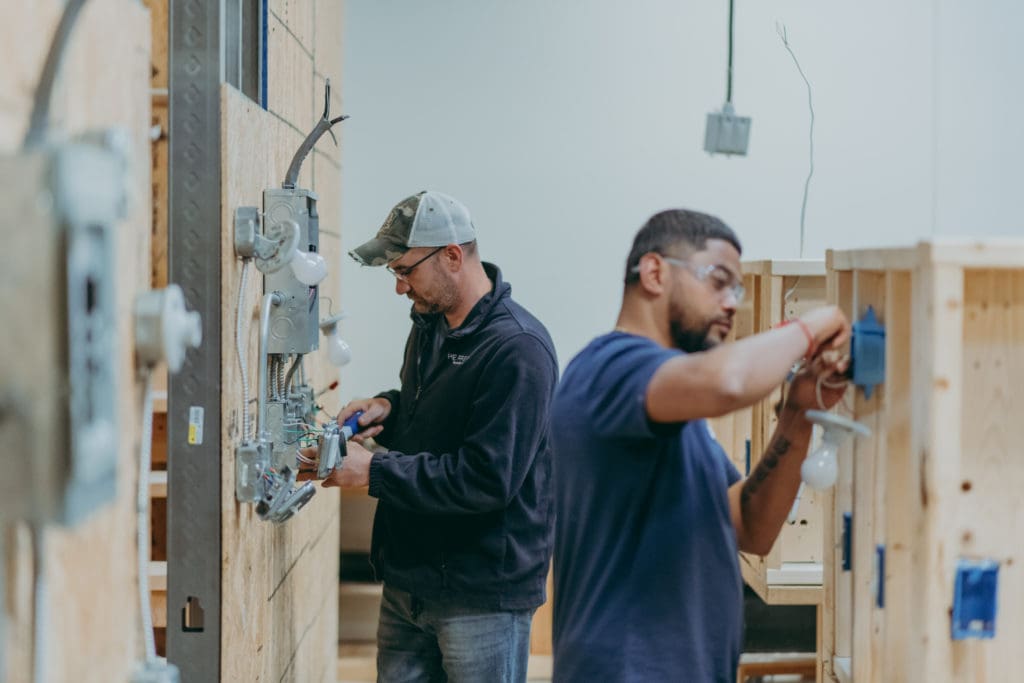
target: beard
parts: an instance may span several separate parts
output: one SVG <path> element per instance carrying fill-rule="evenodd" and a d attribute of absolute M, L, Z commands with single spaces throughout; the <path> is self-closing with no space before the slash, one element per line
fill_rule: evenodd
<path fill-rule="evenodd" d="M 456 307 L 459 302 L 458 289 L 447 273 L 443 272 L 439 267 L 434 270 L 439 276 L 436 281 L 436 285 L 429 291 L 424 293 L 422 297 L 417 294 L 413 301 L 413 309 L 418 313 L 426 315 L 441 313 L 446 313 Z"/>
<path fill-rule="evenodd" d="M 684 320 L 673 317 L 670 323 L 670 332 L 674 347 L 687 353 L 693 353 L 705 351 L 715 346 L 717 342 L 709 338 L 711 323 L 707 324 L 701 329 L 688 326 Z"/>
<path fill-rule="evenodd" d="M 704 352 L 717 345 L 718 341 L 710 337 L 710 333 L 714 320 L 706 320 L 698 322 L 691 320 L 680 303 L 680 298 L 677 292 L 677 296 L 672 298 L 669 303 L 670 333 L 674 347 L 687 353 Z"/>

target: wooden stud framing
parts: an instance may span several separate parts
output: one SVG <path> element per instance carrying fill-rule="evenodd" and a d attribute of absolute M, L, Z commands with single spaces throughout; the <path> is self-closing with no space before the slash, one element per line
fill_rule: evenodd
<path fill-rule="evenodd" d="M 826 554 L 821 673 L 827 680 L 869 682 L 907 681 L 987 683 L 1014 679 L 1024 664 L 1019 643 L 1024 632 L 1024 587 L 1021 580 L 1020 525 L 1024 518 L 1024 462 L 1017 451 L 1024 440 L 1024 259 L 1024 240 L 1003 240 L 991 243 L 972 241 L 923 243 L 911 248 L 838 252 L 828 254 L 829 298 L 857 319 L 871 303 L 886 328 L 886 381 L 868 401 L 858 389 L 853 416 L 871 427 L 874 435 L 847 445 L 840 454 L 840 480 L 826 502 L 831 521 L 826 527 Z M 951 615 L 956 564 L 960 558 L 988 558 L 1000 563 L 996 636 L 989 640 L 951 640 Z M 853 514 L 853 572 L 840 571 L 842 513 Z M 885 547 L 885 574 L 879 576 L 874 562 L 876 546 Z M 880 581 L 885 589 L 884 607 L 874 601 Z"/>

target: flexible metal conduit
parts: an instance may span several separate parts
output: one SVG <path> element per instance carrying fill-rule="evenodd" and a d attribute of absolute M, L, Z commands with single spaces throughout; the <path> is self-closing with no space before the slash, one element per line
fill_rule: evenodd
<path fill-rule="evenodd" d="M 236 322 L 235 341 L 241 378 L 242 392 L 241 418 L 242 430 L 242 441 L 246 443 L 250 438 L 249 401 L 249 385 L 248 381 L 246 351 L 243 345 L 243 313 L 244 299 L 250 260 L 244 260 L 240 281 L 236 312 Z"/>
<path fill-rule="evenodd" d="M 265 294 L 262 303 L 260 321 L 260 341 L 259 356 L 260 366 L 258 396 L 257 435 L 259 440 L 269 440 L 266 422 L 268 371 L 268 355 L 266 351 L 269 335 L 269 320 L 271 307 L 282 304 L 282 295 L 276 291 Z"/>

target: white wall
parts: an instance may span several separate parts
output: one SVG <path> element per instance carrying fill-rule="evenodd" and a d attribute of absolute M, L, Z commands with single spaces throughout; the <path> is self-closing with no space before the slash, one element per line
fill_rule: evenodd
<path fill-rule="evenodd" d="M 438 189 L 460 198 L 473 212 L 483 256 L 501 265 L 516 297 L 549 326 L 563 365 L 593 336 L 611 328 L 618 308 L 622 267 L 633 234 L 652 212 L 679 205 L 718 214 L 738 231 L 750 258 L 798 257 L 800 204 L 808 162 L 808 113 L 805 87 L 775 31 L 782 21 L 813 88 L 815 114 L 815 169 L 807 208 L 805 257 L 823 256 L 823 249 L 907 243 L 932 234 L 1021 234 L 1015 203 L 1021 189 L 1024 136 L 1016 119 L 1022 109 L 1024 6 L 1005 0 L 965 3 L 952 0 L 866 0 L 856 3 L 737 0 L 734 99 L 738 113 L 754 118 L 747 158 L 708 157 L 702 150 L 705 114 L 722 106 L 725 84 L 727 5 L 726 0 L 431 0 L 350 0 L 346 3 L 344 97 L 343 198 L 344 245 L 349 248 L 372 236 L 394 202 L 420 189 Z M 352 316 L 344 328 L 356 358 L 343 372 L 345 399 L 395 385 L 408 324 L 408 301 L 393 294 L 393 282 L 382 269 L 363 269 L 345 261 L 342 301 Z"/>

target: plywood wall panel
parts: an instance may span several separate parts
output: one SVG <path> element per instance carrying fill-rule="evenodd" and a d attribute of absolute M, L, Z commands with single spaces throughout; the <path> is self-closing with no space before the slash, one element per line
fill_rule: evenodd
<path fill-rule="evenodd" d="M 141 386 L 135 373 L 131 313 L 136 294 L 149 287 L 150 151 L 147 135 L 150 121 L 149 89 L 150 31 L 148 11 L 130 0 L 94 0 L 83 8 L 72 33 L 53 99 L 52 118 L 57 140 L 85 131 L 116 126 L 125 132 L 130 151 L 129 216 L 116 231 L 116 293 L 120 421 L 119 466 L 116 499 L 74 528 L 48 527 L 44 534 L 45 583 L 50 594 L 46 614 L 47 681 L 125 681 L 141 653 L 135 556 L 135 490 L 142 403 Z M 0 153 L 13 153 L 21 144 L 27 125 L 37 78 L 64 3 L 42 0 L 7 13 L 0 25 L 0 44 L 5 45 L 5 64 L 0 73 Z M 21 524 L 7 529 L 4 538 L 7 610 L 7 669 L 0 677 L 11 681 L 31 680 L 32 622 L 31 546 L 27 529 Z"/>
<path fill-rule="evenodd" d="M 281 21 L 295 37 L 304 50 L 312 55 L 314 42 L 314 4 L 308 0 L 268 0 L 268 7 L 270 14 Z"/>
<path fill-rule="evenodd" d="M 234 341 L 235 305 L 242 263 L 234 256 L 231 227 L 234 208 L 241 205 L 261 205 L 263 188 L 278 186 L 301 137 L 284 122 L 261 108 L 227 85 L 222 90 L 223 197 L 222 272 L 223 360 L 224 414 L 222 439 L 228 452 L 223 460 L 222 479 L 223 588 L 222 615 L 222 680 L 252 680 L 295 681 L 322 680 L 325 671 L 333 671 L 336 655 L 339 497 L 337 490 L 322 489 L 302 511 L 283 525 L 269 524 L 258 519 L 252 506 L 237 503 L 234 496 L 234 468 L 233 447 L 239 440 L 241 386 Z M 261 277 L 251 268 L 243 310 L 247 328 L 248 372 L 251 386 L 256 387 L 258 332 L 257 309 L 262 293 Z M 317 352 L 308 359 L 306 375 L 315 387 L 327 382 Z M 338 239 L 321 239 L 321 251 L 331 264 L 337 263 Z M 311 157 L 304 165 L 299 184 L 308 187 L 313 174 Z"/>
<path fill-rule="evenodd" d="M 303 136 L 311 130 L 322 110 L 322 93 L 317 96 L 319 103 L 314 114 L 313 71 L 312 57 L 282 21 L 272 14 L 268 19 L 267 46 L 267 103 L 268 109 L 301 132 Z"/>

